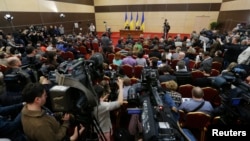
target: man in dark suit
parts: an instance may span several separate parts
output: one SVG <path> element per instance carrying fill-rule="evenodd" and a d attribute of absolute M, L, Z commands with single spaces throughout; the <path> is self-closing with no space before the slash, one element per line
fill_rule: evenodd
<path fill-rule="evenodd" d="M 211 71 L 212 67 L 212 62 L 213 60 L 210 56 L 209 52 L 207 51 L 202 54 L 202 58 L 203 60 L 200 64 L 199 70 L 204 71 L 206 70 L 208 73 Z"/>
<path fill-rule="evenodd" d="M 125 30 L 130 30 L 130 26 L 128 24 L 125 26 Z"/>

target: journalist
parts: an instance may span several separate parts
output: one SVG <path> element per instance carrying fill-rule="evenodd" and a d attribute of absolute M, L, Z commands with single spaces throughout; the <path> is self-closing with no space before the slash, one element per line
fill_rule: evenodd
<path fill-rule="evenodd" d="M 28 103 L 23 107 L 23 108 L 21 112 L 21 120 L 24 132 L 29 140 L 32 141 L 70 141 L 75 141 L 78 139 L 79 135 L 81 135 L 84 130 L 84 128 L 81 124 L 79 130 L 77 126 L 74 129 L 74 133 L 69 138 L 67 135 L 67 129 L 69 128 L 70 124 L 69 122 L 70 118 L 70 114 L 66 113 L 63 117 L 62 120 L 62 124 L 58 121 L 56 119 L 53 115 L 53 113 L 43 106 L 46 102 L 46 100 L 47 96 L 46 91 L 43 85 L 39 83 L 30 83 L 26 85 L 26 86 L 23 90 L 22 94 L 23 100 Z"/>
<path fill-rule="evenodd" d="M 95 107 L 93 113 L 97 120 L 104 135 L 106 139 L 106 141 L 110 141 L 111 140 L 112 130 L 112 125 L 110 115 L 110 111 L 117 109 L 123 104 L 123 80 L 119 78 L 118 79 L 117 84 L 119 88 L 119 92 L 118 97 L 116 101 L 109 102 L 105 102 L 105 101 L 109 95 L 109 90 L 105 90 L 105 89 L 102 85 L 98 84 L 94 86 L 94 88 L 98 96 L 99 100 L 99 105 Z M 99 135 L 99 139 L 101 139 L 101 135 Z"/>

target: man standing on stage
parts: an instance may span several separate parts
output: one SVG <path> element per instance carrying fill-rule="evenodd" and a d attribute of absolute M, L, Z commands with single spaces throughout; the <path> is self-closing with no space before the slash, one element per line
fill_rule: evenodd
<path fill-rule="evenodd" d="M 95 27 L 93 23 L 91 23 L 89 27 L 90 35 L 91 33 L 94 37 L 95 35 Z"/>
<path fill-rule="evenodd" d="M 164 32 L 163 30 L 164 34 L 164 36 L 163 34 L 164 38 L 165 40 L 167 36 L 170 29 L 170 26 L 166 18 L 164 24 L 163 28 Z"/>

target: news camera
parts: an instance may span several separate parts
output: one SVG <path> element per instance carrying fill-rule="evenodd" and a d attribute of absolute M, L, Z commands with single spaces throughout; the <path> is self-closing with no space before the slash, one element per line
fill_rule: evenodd
<path fill-rule="evenodd" d="M 220 90 L 221 104 L 215 111 L 215 114 L 219 114 L 221 118 L 220 118 L 222 123 L 225 124 L 235 124 L 233 123 L 249 124 L 250 118 L 250 103 L 249 105 L 250 99 L 250 86 L 245 82 L 242 80 L 244 79 L 246 74 L 245 70 L 236 67 L 230 72 L 224 73 L 223 72 L 221 76 L 216 77 L 212 79 L 212 86 L 219 89 Z"/>
<path fill-rule="evenodd" d="M 52 111 L 55 112 L 72 113 L 76 122 L 83 124 L 86 128 L 89 127 L 92 122 L 93 118 L 91 113 L 94 107 L 98 105 L 98 99 L 94 89 L 93 88 L 93 82 L 99 78 L 103 78 L 102 67 L 103 57 L 101 53 L 96 53 L 91 56 L 89 60 L 79 59 L 74 60 L 70 61 L 66 61 L 60 64 L 56 71 L 49 74 L 49 79 L 56 84 L 51 88 L 49 92 L 49 96 L 51 103 Z"/>
<path fill-rule="evenodd" d="M 160 87 L 158 80 L 158 70 L 149 68 L 144 68 L 142 72 L 141 78 L 141 82 L 132 85 L 128 92 L 128 96 L 127 100 L 129 105 L 135 105 L 135 108 L 128 108 L 128 114 L 140 114 L 142 124 L 143 128 L 143 140 L 148 141 L 156 140 L 159 141 L 163 141 L 167 140 L 169 141 L 182 140 L 186 140 L 186 139 L 180 130 L 172 114 L 169 106 L 162 101 L 161 95 L 165 94 L 163 90 Z"/>

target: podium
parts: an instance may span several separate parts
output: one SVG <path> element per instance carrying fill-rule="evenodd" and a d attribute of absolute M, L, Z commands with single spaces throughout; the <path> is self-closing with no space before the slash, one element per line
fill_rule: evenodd
<path fill-rule="evenodd" d="M 128 38 L 126 37 L 129 35 L 130 35 L 134 38 L 139 38 L 140 34 L 143 34 L 143 31 L 141 30 L 120 30 L 120 37 Z"/>

